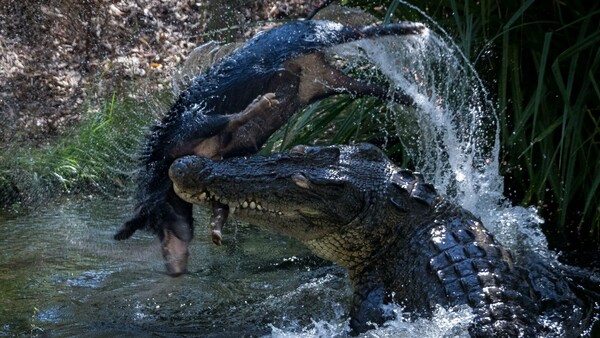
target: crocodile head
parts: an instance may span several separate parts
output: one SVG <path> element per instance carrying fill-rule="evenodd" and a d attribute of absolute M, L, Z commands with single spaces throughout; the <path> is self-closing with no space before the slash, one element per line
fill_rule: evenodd
<path fill-rule="evenodd" d="M 232 158 L 218 161 L 192 156 L 180 158 L 172 164 L 169 174 L 177 194 L 189 203 L 206 204 L 215 201 L 228 205 L 234 217 L 259 226 L 287 234 L 300 240 L 318 255 L 346 267 L 351 268 L 373 256 L 373 251 L 381 248 L 396 235 L 395 230 L 382 224 L 381 218 L 390 219 L 387 209 L 390 205 L 397 211 L 413 201 L 406 187 L 402 186 L 396 178 L 403 172 L 391 162 L 380 149 L 368 143 L 354 146 L 338 146 L 320 147 L 298 146 L 284 154 L 275 154 L 267 157 L 259 156 Z"/>

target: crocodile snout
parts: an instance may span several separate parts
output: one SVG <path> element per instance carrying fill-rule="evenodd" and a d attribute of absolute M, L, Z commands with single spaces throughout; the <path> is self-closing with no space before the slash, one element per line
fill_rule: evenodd
<path fill-rule="evenodd" d="M 192 185 L 193 183 L 191 180 L 197 181 L 207 177 L 211 172 L 209 164 L 211 160 L 202 157 L 194 156 L 186 156 L 175 160 L 171 165 L 169 171 L 169 176 L 175 185 L 183 186 L 183 187 Z"/>

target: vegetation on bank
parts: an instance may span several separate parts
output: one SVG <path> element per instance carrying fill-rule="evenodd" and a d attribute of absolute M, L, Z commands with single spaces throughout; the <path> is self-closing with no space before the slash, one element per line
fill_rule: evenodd
<path fill-rule="evenodd" d="M 592 236 L 598 241 L 600 230 L 600 133 L 600 87 L 598 80 L 600 61 L 600 4 L 582 0 L 573 0 L 568 3 L 548 1 L 441 1 L 437 2 L 413 0 L 411 4 L 422 9 L 448 31 L 462 51 L 479 72 L 498 104 L 501 119 L 502 171 L 506 179 L 507 195 L 518 204 L 538 206 L 551 226 L 545 229 L 571 241 Z M 135 155 L 146 126 L 155 116 L 140 111 L 160 112 L 154 101 L 147 110 L 137 101 L 122 94 L 107 97 L 100 110 L 89 109 L 89 117 L 72 133 L 50 146 L 38 149 L 7 150 L 0 154 L 0 201 L 15 200 L 13 195 L 38 196 L 57 191 L 105 190 L 107 186 L 121 186 L 135 168 Z M 379 143 L 388 142 L 387 150 L 397 159 L 405 161 L 399 141 L 384 136 L 369 112 L 382 108 L 375 99 L 356 100 L 342 97 L 327 101 L 300 114 L 277 134 L 279 138 L 269 144 L 269 149 L 279 150 L 294 144 L 325 138 L 332 143 L 344 143 L 350 140 Z M 380 18 L 424 21 L 423 15 L 397 0 L 380 2 L 358 0 L 342 2 L 347 5 L 362 7 Z"/>
<path fill-rule="evenodd" d="M 0 204 L 3 208 L 19 210 L 64 193 L 112 193 L 125 186 L 135 169 L 139 146 L 147 127 L 156 116 L 153 112 L 158 111 L 159 99 L 155 99 L 150 103 L 141 104 L 138 99 L 114 94 L 100 102 L 88 102 L 85 106 L 84 118 L 78 126 L 63 135 L 50 145 L 39 147 L 31 147 L 9 148 L 0 153 Z"/>

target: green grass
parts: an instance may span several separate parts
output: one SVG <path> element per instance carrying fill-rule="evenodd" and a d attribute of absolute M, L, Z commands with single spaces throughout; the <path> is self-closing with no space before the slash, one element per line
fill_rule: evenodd
<path fill-rule="evenodd" d="M 143 139 L 146 128 L 156 116 L 158 98 L 155 103 L 143 104 L 127 96 L 121 97 L 115 94 L 98 102 L 89 102 L 86 106 L 82 122 L 63 135 L 49 146 L 26 148 L 11 148 L 0 155 L 0 184 L 5 192 L 0 197 L 0 203 L 5 207 L 18 209 L 23 206 L 32 206 L 44 200 L 61 194 L 82 192 L 109 193 L 116 188 L 121 188 L 125 186 L 136 166 L 136 157 L 139 152 L 140 139 Z"/>

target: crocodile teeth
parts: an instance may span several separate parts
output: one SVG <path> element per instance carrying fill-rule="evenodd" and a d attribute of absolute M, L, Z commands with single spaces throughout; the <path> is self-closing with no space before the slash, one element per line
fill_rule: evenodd
<path fill-rule="evenodd" d="M 282 216 L 283 212 L 275 210 L 268 209 L 268 207 L 260 203 L 253 200 L 243 200 L 231 201 L 224 197 L 220 197 L 216 193 L 212 193 L 209 191 L 204 191 L 195 197 L 200 202 L 214 201 L 218 201 L 219 203 L 229 205 L 231 215 L 239 209 L 247 209 L 270 213 L 275 215 Z"/>

